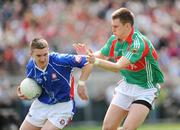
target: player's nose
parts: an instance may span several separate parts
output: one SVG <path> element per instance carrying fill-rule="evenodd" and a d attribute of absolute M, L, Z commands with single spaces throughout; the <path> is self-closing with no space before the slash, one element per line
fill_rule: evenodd
<path fill-rule="evenodd" d="M 45 57 L 41 57 L 40 60 L 42 62 L 43 62 L 47 59 Z"/>

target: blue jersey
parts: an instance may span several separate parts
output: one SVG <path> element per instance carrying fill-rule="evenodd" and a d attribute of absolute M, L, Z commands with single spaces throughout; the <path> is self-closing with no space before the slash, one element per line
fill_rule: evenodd
<path fill-rule="evenodd" d="M 75 67 L 81 68 L 87 64 L 86 57 L 84 56 L 75 55 L 65 54 L 61 54 L 53 52 L 49 54 L 49 62 L 46 68 L 46 69 L 43 70 L 37 67 L 34 60 L 31 58 L 28 63 L 26 67 L 26 77 L 32 78 L 33 79 L 41 86 L 43 91 L 42 92 L 41 96 L 37 99 L 40 101 L 47 104 L 54 104 L 60 102 L 65 102 L 70 100 L 70 82 L 72 69 Z"/>

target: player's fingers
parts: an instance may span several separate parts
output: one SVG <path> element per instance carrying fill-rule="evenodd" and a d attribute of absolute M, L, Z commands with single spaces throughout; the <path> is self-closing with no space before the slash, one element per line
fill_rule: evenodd
<path fill-rule="evenodd" d="M 86 94 L 82 94 L 81 97 L 82 100 L 88 100 L 88 96 Z"/>
<path fill-rule="evenodd" d="M 93 60 L 94 61 L 95 58 L 94 55 L 88 55 L 86 58 L 88 62 L 89 60 L 90 64 Z"/>
<path fill-rule="evenodd" d="M 94 52 L 90 49 L 87 50 L 92 54 Z"/>
<path fill-rule="evenodd" d="M 76 50 L 80 50 L 81 49 L 81 45 L 77 44 L 73 44 L 73 48 Z"/>
<path fill-rule="evenodd" d="M 18 97 L 20 97 L 20 99 L 27 100 L 28 98 L 26 96 L 22 95 Z"/>
<path fill-rule="evenodd" d="M 88 100 L 89 98 L 86 90 L 84 90 L 83 94 L 84 100 Z"/>
<path fill-rule="evenodd" d="M 84 100 L 88 100 L 90 98 L 86 95 L 84 95 Z"/>
<path fill-rule="evenodd" d="M 74 46 L 78 48 L 80 48 L 84 47 L 84 44 L 80 43 L 76 43 Z"/>
<path fill-rule="evenodd" d="M 79 96 L 83 101 L 84 99 L 84 95 L 83 94 L 79 94 Z"/>
<path fill-rule="evenodd" d="M 93 63 L 91 57 L 87 56 L 89 57 L 86 57 L 87 62 L 90 64 L 92 64 Z"/>
<path fill-rule="evenodd" d="M 73 44 L 73 48 L 76 50 L 80 49 L 79 48 L 78 46 L 74 45 Z"/>
<path fill-rule="evenodd" d="M 17 95 L 22 98 L 24 97 L 24 95 L 20 93 L 17 94 Z"/>
<path fill-rule="evenodd" d="M 18 86 L 16 90 L 17 94 L 21 94 L 20 87 Z"/>
<path fill-rule="evenodd" d="M 17 92 L 18 90 L 17 95 L 20 99 L 26 100 L 29 99 L 20 92 L 20 88 L 17 88 Z"/>
<path fill-rule="evenodd" d="M 86 53 L 87 55 L 91 55 L 93 53 L 91 49 L 86 49 Z"/>
<path fill-rule="evenodd" d="M 88 98 L 88 97 L 85 91 L 81 93 L 82 98 L 85 100 L 89 99 Z"/>
<path fill-rule="evenodd" d="M 88 100 L 88 98 L 87 94 L 83 91 L 79 92 L 78 93 L 79 97 L 83 100 Z"/>

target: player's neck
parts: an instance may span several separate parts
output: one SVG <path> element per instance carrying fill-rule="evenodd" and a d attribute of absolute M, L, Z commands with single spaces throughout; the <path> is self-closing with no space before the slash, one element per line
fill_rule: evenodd
<path fill-rule="evenodd" d="M 120 42 L 124 42 L 128 37 L 131 33 L 132 29 L 131 27 L 130 29 L 128 29 L 125 33 L 124 31 L 124 35 L 122 39 L 120 39 Z"/>
<path fill-rule="evenodd" d="M 35 61 L 36 66 L 41 70 L 45 70 L 46 69 L 49 62 L 49 58 L 46 64 L 37 64 Z"/>

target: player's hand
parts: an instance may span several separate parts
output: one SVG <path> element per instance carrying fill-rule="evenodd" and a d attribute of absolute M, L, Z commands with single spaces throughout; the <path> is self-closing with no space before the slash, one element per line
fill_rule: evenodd
<path fill-rule="evenodd" d="M 78 55 L 84 55 L 88 54 L 88 49 L 86 45 L 81 43 L 76 43 L 72 45 L 74 46 L 73 47 Z"/>
<path fill-rule="evenodd" d="M 22 94 L 20 90 L 20 86 L 18 86 L 17 89 L 17 95 L 20 99 L 24 100 L 28 100 L 28 98 Z"/>
<path fill-rule="evenodd" d="M 94 55 L 90 49 L 87 57 L 87 61 L 91 64 L 94 64 L 95 60 L 96 60 Z"/>
<path fill-rule="evenodd" d="M 77 88 L 77 92 L 79 96 L 82 100 L 88 100 L 89 98 L 87 92 L 87 87 L 84 85 L 78 85 Z"/>

